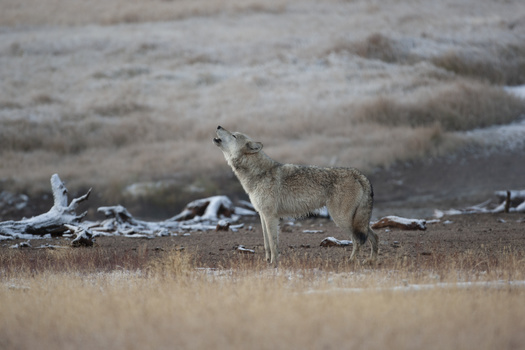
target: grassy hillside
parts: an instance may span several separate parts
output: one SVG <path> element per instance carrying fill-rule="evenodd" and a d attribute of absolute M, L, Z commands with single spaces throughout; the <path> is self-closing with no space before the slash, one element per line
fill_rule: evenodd
<path fill-rule="evenodd" d="M 88 3 L 54 0 L 23 2 L 3 0 L 0 16 L 0 152 L 0 189 L 33 194 L 48 191 L 48 180 L 52 173 L 59 173 L 73 192 L 92 187 L 103 202 L 126 202 L 128 185 L 142 183 L 161 190 L 149 195 L 148 204 L 157 201 L 159 205 L 179 205 L 197 193 L 212 194 L 234 186 L 229 184 L 229 171 L 221 155 L 210 142 L 217 125 L 244 132 L 263 142 L 267 153 L 280 161 L 358 167 L 366 172 L 401 161 L 446 154 L 463 146 L 463 132 L 481 127 L 509 123 L 523 117 L 525 102 L 505 94 L 501 86 L 523 84 L 525 22 L 518 12 L 520 1 L 443 1 L 438 4 L 428 1 L 339 2 L 281 1 L 97 1 Z M 166 191 L 179 194 L 182 200 L 157 196 Z"/>

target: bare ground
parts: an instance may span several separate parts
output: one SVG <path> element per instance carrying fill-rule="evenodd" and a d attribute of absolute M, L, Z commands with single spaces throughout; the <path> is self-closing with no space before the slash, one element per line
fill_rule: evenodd
<path fill-rule="evenodd" d="M 523 174 L 525 174 L 525 162 L 520 161 L 525 153 L 525 147 L 517 147 L 511 150 L 493 150 L 486 148 L 466 149 L 444 157 L 434 157 L 406 163 L 397 163 L 391 167 L 379 170 L 369 176 L 374 186 L 375 202 L 374 217 L 379 218 L 386 215 L 409 216 L 419 218 L 427 218 L 432 216 L 435 209 L 463 208 L 483 202 L 489 199 L 495 199 L 494 192 L 504 190 L 520 190 L 524 188 Z"/>
<path fill-rule="evenodd" d="M 396 266 L 437 267 L 440 263 L 454 260 L 458 265 L 483 271 L 497 267 L 500 257 L 506 253 L 515 254 L 520 260 L 525 252 L 525 214 L 472 214 L 446 217 L 439 222 L 427 224 L 427 231 L 408 231 L 396 229 L 377 229 L 380 239 L 380 261 L 379 268 L 391 268 Z M 98 237 L 93 248 L 68 248 L 98 250 L 109 257 L 128 255 L 130 261 L 136 261 L 137 255 L 143 263 L 175 249 L 184 249 L 194 252 L 197 266 L 209 268 L 227 268 L 238 263 L 260 263 L 264 258 L 264 248 L 261 227 L 257 219 L 247 221 L 245 227 L 236 232 L 228 231 L 192 232 L 188 235 L 181 235 L 148 239 L 139 239 L 119 237 Z M 329 235 L 339 239 L 349 238 L 329 219 L 307 219 L 293 222 L 283 221 L 280 242 L 282 262 L 285 266 L 294 266 L 332 269 L 348 265 L 351 247 L 321 247 L 320 242 Z M 64 238 L 32 240 L 32 248 L 22 248 L 37 260 L 45 254 L 46 249 L 37 249 L 45 244 L 69 247 L 69 241 Z M 14 240 L 0 244 L 0 255 L 13 245 L 28 240 Z M 360 261 L 364 260 L 369 254 L 369 245 L 360 252 Z M 237 248 L 240 244 L 255 253 L 240 252 Z M 317 231 L 311 234 L 303 231 Z"/>

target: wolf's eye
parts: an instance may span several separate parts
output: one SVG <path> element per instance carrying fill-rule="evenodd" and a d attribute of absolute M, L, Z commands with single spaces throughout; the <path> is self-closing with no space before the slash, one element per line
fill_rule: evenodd
<path fill-rule="evenodd" d="M 232 134 L 232 135 L 236 140 L 237 137 L 236 136 Z"/>

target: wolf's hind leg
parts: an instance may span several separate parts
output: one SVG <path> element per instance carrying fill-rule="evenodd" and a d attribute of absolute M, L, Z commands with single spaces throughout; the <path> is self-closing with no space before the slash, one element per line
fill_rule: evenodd
<path fill-rule="evenodd" d="M 358 239 L 356 239 L 355 235 L 353 235 L 352 244 L 353 247 L 352 252 L 350 257 L 350 261 L 355 261 L 357 255 L 360 249 L 360 240 Z"/>
<path fill-rule="evenodd" d="M 369 226 L 368 231 L 368 237 L 370 241 L 371 245 L 371 249 L 370 260 L 373 261 L 377 260 L 378 252 L 378 236 Z"/>

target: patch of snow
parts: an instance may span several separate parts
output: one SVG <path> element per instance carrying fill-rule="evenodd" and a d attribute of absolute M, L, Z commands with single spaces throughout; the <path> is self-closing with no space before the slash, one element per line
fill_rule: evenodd
<path fill-rule="evenodd" d="M 150 239 L 155 238 L 149 235 L 143 234 L 127 234 L 122 236 L 129 238 L 146 239 Z"/>
<path fill-rule="evenodd" d="M 509 86 L 504 88 L 506 91 L 515 96 L 520 98 L 525 99 L 525 85 L 520 85 L 522 86 Z"/>
<path fill-rule="evenodd" d="M 430 284 L 410 284 L 406 283 L 402 286 L 370 288 L 337 288 L 325 290 L 311 290 L 306 292 L 305 294 L 321 294 L 344 293 L 342 294 L 351 293 L 362 293 L 371 291 L 371 290 L 379 292 L 387 291 L 400 292 L 411 292 L 424 291 L 438 289 L 467 289 L 484 288 L 489 289 L 518 288 L 525 288 L 525 281 L 519 280 L 517 281 L 497 281 L 475 282 L 442 283 Z"/>
<path fill-rule="evenodd" d="M 69 247 L 56 245 L 47 244 L 44 244 L 35 248 L 37 249 L 65 249 Z"/>
<path fill-rule="evenodd" d="M 301 232 L 306 233 L 313 234 L 320 233 L 324 233 L 324 231 L 322 230 L 304 230 Z"/>
<path fill-rule="evenodd" d="M 28 242 L 23 242 L 13 245 L 8 248 L 12 249 L 29 248 L 31 248 L 32 247 L 30 241 L 26 241 Z"/>
<path fill-rule="evenodd" d="M 468 140 L 474 141 L 479 144 L 487 148 L 487 152 L 498 150 L 501 151 L 507 150 L 509 151 L 525 147 L 525 119 L 506 125 L 495 125 L 490 127 L 458 133 Z"/>

